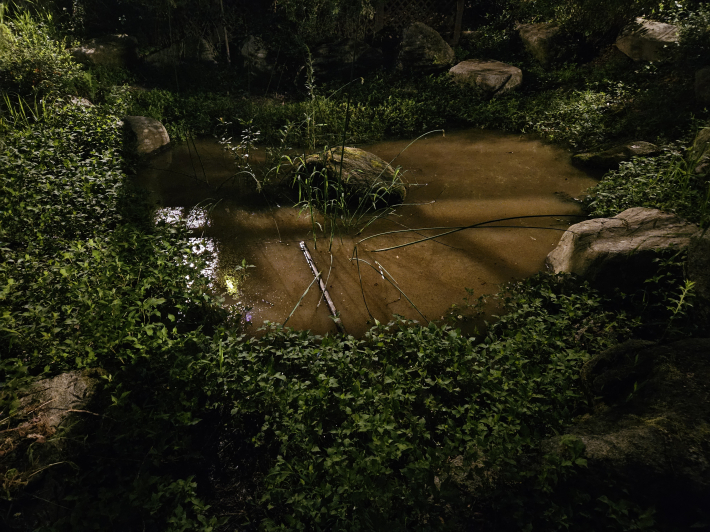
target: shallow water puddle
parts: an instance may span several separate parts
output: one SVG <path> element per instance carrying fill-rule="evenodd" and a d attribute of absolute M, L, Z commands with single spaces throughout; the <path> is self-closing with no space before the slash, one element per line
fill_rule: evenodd
<path fill-rule="evenodd" d="M 163 207 L 159 215 L 168 220 L 189 216 L 188 225 L 216 249 L 215 284 L 232 290 L 226 302 L 252 308 L 247 315 L 253 331 L 265 320 L 283 323 L 314 278 L 298 244 L 305 240 L 349 334 L 361 335 L 372 325 L 372 317 L 386 323 L 394 314 L 425 321 L 401 293 L 405 294 L 428 320 L 441 320 L 453 303 L 462 304 L 468 287 L 478 295 L 496 292 L 501 283 L 530 276 L 543 268 L 545 257 L 559 241 L 563 230 L 578 219 L 561 217 L 521 219 L 493 224 L 508 226 L 469 229 L 407 247 L 381 252 L 374 251 L 431 236 L 438 232 L 426 231 L 390 234 L 366 240 L 357 245 L 359 265 L 352 258 L 356 243 L 367 236 L 409 228 L 466 226 L 494 219 L 545 214 L 580 215 L 579 206 L 571 200 L 597 181 L 569 164 L 569 153 L 526 136 L 476 130 L 433 136 L 417 141 L 393 163 L 403 167 L 405 181 L 419 186 L 411 186 L 406 203 L 385 219 L 378 220 L 360 236 L 337 235 L 331 243 L 320 234 L 314 246 L 311 219 L 280 200 L 254 195 L 249 184 L 229 180 L 234 171 L 230 158 L 215 141 L 198 141 L 196 147 L 183 145 L 152 160 L 149 168 L 143 169 L 138 179 Z M 313 284 L 287 325 L 323 333 L 336 330 L 317 285 Z M 391 141 L 363 147 L 389 161 L 405 148 L 409 141 Z M 243 261 L 252 266 L 244 283 L 239 268 Z M 216 187 L 226 182 L 217 194 Z M 200 207 L 190 214 L 190 207 Z"/>

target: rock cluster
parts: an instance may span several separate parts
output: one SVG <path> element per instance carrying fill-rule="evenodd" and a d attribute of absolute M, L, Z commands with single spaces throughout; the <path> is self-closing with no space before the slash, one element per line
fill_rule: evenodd
<path fill-rule="evenodd" d="M 382 51 L 369 45 L 364 42 L 353 39 L 344 39 L 336 42 L 324 44 L 314 50 L 312 61 L 314 72 L 318 79 L 331 78 L 345 78 L 350 76 L 351 72 L 355 76 L 371 73 L 382 67 L 384 59 Z"/>
<path fill-rule="evenodd" d="M 550 23 L 537 23 L 533 24 L 518 24 L 517 29 L 525 48 L 528 53 L 540 63 L 544 65 L 548 64 L 555 58 L 556 50 L 554 45 L 555 39 L 560 33 L 560 28 L 556 24 Z"/>
<path fill-rule="evenodd" d="M 71 455 L 73 442 L 72 434 L 78 433 L 77 427 L 87 419 L 93 419 L 91 412 L 87 410 L 99 387 L 101 370 L 85 370 L 65 373 L 35 382 L 26 389 L 18 392 L 20 403 L 19 408 L 12 418 L 4 420 L 12 426 L 0 432 L 0 473 L 5 483 L 3 488 L 11 492 L 16 485 L 33 482 L 35 499 L 24 511 L 28 525 L 37 526 L 55 521 L 58 505 L 50 501 L 61 500 L 62 496 L 57 490 L 63 474 L 63 467 L 72 467 L 66 458 Z M 6 474 L 14 470 L 14 474 Z"/>
<path fill-rule="evenodd" d="M 657 154 L 660 150 L 657 146 L 651 143 L 643 141 L 633 141 L 624 143 L 602 151 L 581 153 L 573 156 L 572 162 L 576 164 L 606 170 L 618 168 L 621 162 L 629 161 L 633 156 L 648 156 Z"/>
<path fill-rule="evenodd" d="M 592 358 L 582 370 L 582 382 L 597 403 L 594 414 L 588 415 L 570 428 L 567 434 L 583 442 L 587 467 L 579 472 L 573 483 L 591 490 L 614 483 L 621 490 L 628 489 L 635 500 L 654 506 L 663 514 L 689 513 L 679 519 L 688 519 L 687 526 L 691 527 L 698 518 L 694 510 L 705 506 L 710 497 L 710 339 L 687 339 L 664 345 L 656 345 L 650 342 L 630 341 Z M 559 452 L 560 437 L 549 439 L 543 446 L 543 452 Z"/>
<path fill-rule="evenodd" d="M 241 48 L 241 55 L 244 61 L 245 66 L 252 77 L 261 77 L 270 75 L 274 68 L 270 60 L 270 54 L 265 42 L 257 36 L 251 35 L 244 42 Z"/>
<path fill-rule="evenodd" d="M 623 287 L 647 278 L 653 274 L 654 266 L 653 260 L 657 255 L 658 250 L 679 249 L 687 248 L 693 236 L 698 233 L 698 226 L 685 221 L 675 215 L 648 208 L 637 207 L 626 210 L 611 218 L 601 218 L 589 220 L 570 226 L 555 249 L 547 256 L 546 263 L 554 273 L 573 273 L 601 287 Z"/>

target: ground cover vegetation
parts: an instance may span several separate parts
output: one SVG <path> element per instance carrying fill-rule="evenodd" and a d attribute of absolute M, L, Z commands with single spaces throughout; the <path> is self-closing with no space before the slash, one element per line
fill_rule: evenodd
<path fill-rule="evenodd" d="M 17 428 L 18 390 L 33 380 L 66 371 L 91 369 L 102 383 L 85 419 L 52 437 L 62 444 L 62 458 L 45 469 L 38 441 L 15 450 L 16 461 L 2 468 L 2 526 L 19 530 L 367 530 L 673 529 L 666 516 L 653 514 L 653 503 L 611 483 L 595 491 L 574 489 L 574 474 L 585 467 L 582 442 L 567 437 L 563 454 L 540 456 L 540 441 L 559 433 L 590 406 L 579 384 L 579 369 L 590 356 L 633 336 L 664 341 L 696 333 L 680 255 L 658 256 L 659 273 L 629 293 L 601 293 L 575 278 L 542 274 L 504 288 L 498 297 L 501 317 L 483 334 L 468 338 L 446 324 L 423 326 L 399 321 L 374 327 L 362 340 L 344 336 L 319 337 L 274 326 L 259 340 L 240 334 L 239 316 L 223 309 L 200 270 L 207 258 L 194 251 L 185 226 L 152 223 L 151 209 L 126 177 L 137 162 L 127 150 L 120 116 L 139 113 L 163 120 L 175 139 L 222 132 L 226 121 L 236 135 L 248 124 L 269 144 L 281 143 L 285 127 L 292 146 L 363 142 L 391 136 L 416 136 L 432 128 L 470 126 L 533 132 L 580 150 L 639 135 L 667 146 L 660 158 L 635 160 L 608 174 L 587 201 L 593 215 L 612 215 L 631 205 L 656 206 L 706 224 L 707 179 L 693 173 L 684 148 L 705 112 L 687 103 L 687 74 L 674 60 L 651 66 L 632 66 L 624 57 L 604 52 L 606 33 L 642 12 L 686 23 L 683 61 L 696 63 L 707 45 L 706 11 L 696 5 L 629 2 L 479 2 L 472 25 L 488 37 L 455 50 L 460 59 L 485 54 L 525 67 L 525 90 L 492 100 L 462 90 L 436 74 L 420 79 L 380 72 L 353 83 L 315 81 L 278 94 L 252 91 L 240 72 L 211 69 L 209 90 L 199 70 L 146 78 L 144 73 L 79 67 L 66 52 L 66 39 L 94 27 L 114 31 L 132 23 L 120 17 L 139 13 L 178 25 L 188 6 L 214 15 L 214 4 L 179 2 L 166 6 L 135 0 L 113 17 L 100 17 L 104 3 L 72 3 L 73 17 L 30 15 L 20 2 L 0 23 L 0 76 L 3 93 L 0 133 L 0 431 Z M 581 40 L 577 55 L 547 71 L 531 63 L 514 44 L 513 22 L 519 18 L 557 18 Z M 306 9 L 306 2 L 280 2 L 279 24 L 294 24 L 299 55 L 319 28 L 342 28 L 352 10 L 367 11 L 369 4 L 331 0 Z M 52 520 L 34 523 L 36 504 L 46 497 L 51 485 Z M 88 108 L 71 102 L 71 96 L 89 97 L 96 105 Z M 583 61 L 588 48 L 595 50 L 596 64 Z"/>

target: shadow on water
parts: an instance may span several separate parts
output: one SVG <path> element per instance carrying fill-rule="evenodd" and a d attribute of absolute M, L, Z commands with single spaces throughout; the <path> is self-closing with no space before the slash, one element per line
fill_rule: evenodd
<path fill-rule="evenodd" d="M 581 215 L 581 209 L 571 200 L 597 181 L 571 164 L 568 152 L 528 136 L 472 130 L 422 139 L 403 153 L 395 163 L 404 169 L 404 180 L 412 185 L 405 205 L 371 225 L 361 236 L 338 234 L 330 247 L 322 235 L 314 247 L 310 215 L 298 211 L 284 200 L 256 193 L 247 179 L 231 181 L 216 194 L 215 187 L 235 174 L 232 159 L 214 140 L 197 141 L 194 146 L 182 145 L 153 159 L 139 174 L 139 181 L 161 207 L 159 217 L 185 217 L 193 207 L 212 205 L 211 209 L 192 211 L 190 226 L 214 248 L 216 257 L 212 271 L 218 291 L 231 291 L 225 302 L 248 307 L 252 333 L 265 320 L 283 323 L 314 278 L 298 244 L 306 241 L 348 333 L 360 336 L 372 325 L 372 317 L 385 323 L 395 314 L 424 321 L 399 291 L 383 278 L 383 271 L 360 264 L 360 272 L 352 258 L 355 244 L 366 236 L 408 228 L 465 226 L 494 219 L 545 214 Z M 524 278 L 543 269 L 545 256 L 552 250 L 567 227 L 579 219 L 559 217 L 513 220 L 499 224 L 515 227 L 470 229 L 415 245 L 376 253 L 380 249 L 431 236 L 431 232 L 398 233 L 373 238 L 358 244 L 358 257 L 374 265 L 376 260 L 429 320 L 441 320 L 454 303 L 461 305 L 469 287 L 477 296 L 496 292 L 501 283 Z M 314 283 L 287 324 L 295 328 L 308 329 L 320 334 L 336 330 L 319 290 Z M 390 141 L 363 147 L 388 161 L 400 153 L 409 141 Z M 243 259 L 254 267 L 240 287 L 238 269 Z M 561 231 L 544 230 L 549 226 Z"/>

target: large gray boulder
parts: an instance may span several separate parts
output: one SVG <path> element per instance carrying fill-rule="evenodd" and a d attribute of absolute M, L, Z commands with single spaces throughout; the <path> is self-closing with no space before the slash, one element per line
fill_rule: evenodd
<path fill-rule="evenodd" d="M 438 72 L 450 67 L 454 63 L 455 55 L 453 50 L 437 31 L 419 21 L 404 29 L 398 60 L 398 69 L 408 71 L 427 73 Z"/>
<path fill-rule="evenodd" d="M 145 57 L 144 61 L 148 64 L 153 66 L 164 67 L 175 66 L 184 61 L 200 62 L 213 65 L 216 64 L 216 52 L 213 45 L 204 38 L 188 38 L 174 43 L 169 47 L 153 53 Z"/>
<path fill-rule="evenodd" d="M 698 232 L 698 226 L 687 222 L 676 216 L 656 209 L 637 207 L 628 209 L 612 218 L 599 218 L 586 221 L 570 226 L 561 239 L 558 245 L 547 257 L 546 262 L 549 269 L 556 273 L 570 273 L 578 275 L 602 287 L 622 287 L 635 284 L 653 275 L 655 268 L 654 259 L 659 251 L 687 248 L 693 235 Z"/>
<path fill-rule="evenodd" d="M 251 35 L 244 42 L 241 48 L 241 54 L 248 72 L 250 76 L 255 78 L 268 76 L 272 73 L 274 68 L 270 61 L 269 51 L 265 43 L 261 38 Z"/>
<path fill-rule="evenodd" d="M 154 153 L 169 145 L 170 143 L 170 138 L 165 128 L 161 122 L 151 118 L 140 116 L 128 116 L 124 118 L 124 122 L 135 135 L 137 142 L 137 151 L 139 155 L 146 155 Z"/>
<path fill-rule="evenodd" d="M 135 38 L 127 35 L 110 35 L 96 38 L 95 38 L 71 50 L 72 56 L 78 61 L 86 64 L 97 65 L 114 68 L 126 68 L 132 65 L 137 59 L 137 49 L 138 43 Z"/>
<path fill-rule="evenodd" d="M 317 79 L 347 77 L 352 73 L 356 76 L 381 68 L 384 60 L 382 51 L 363 42 L 352 39 L 344 39 L 336 42 L 324 44 L 315 49 L 312 55 L 312 65 Z"/>
<path fill-rule="evenodd" d="M 661 514 L 689 511 L 693 514 L 696 507 L 705 508 L 710 497 L 710 396 L 707 389 L 710 378 L 710 339 L 688 339 L 664 345 L 657 345 L 636 341 L 624 344 L 591 360 L 582 371 L 582 381 L 596 402 L 595 413 L 586 416 L 568 430 L 568 435 L 583 442 L 587 467 L 580 470 L 572 482 L 575 486 L 596 489 L 613 483 L 637 500 L 656 507 Z M 557 451 L 560 437 L 549 439 L 543 447 L 543 452 Z M 697 515 L 689 515 L 686 530 L 699 519 Z"/>
<path fill-rule="evenodd" d="M 548 64 L 556 58 L 557 54 L 555 48 L 555 38 L 559 35 L 560 31 L 559 26 L 553 23 L 537 23 L 533 24 L 518 24 L 517 29 L 525 48 L 528 53 L 540 63 L 544 65 Z"/>
<path fill-rule="evenodd" d="M 647 156 L 655 155 L 660 151 L 658 147 L 651 143 L 643 141 L 633 141 L 621 144 L 602 151 L 580 153 L 572 156 L 572 162 L 579 165 L 606 170 L 618 168 L 620 163 L 631 160 L 632 157 Z"/>
<path fill-rule="evenodd" d="M 342 147 L 337 147 L 320 154 L 314 154 L 307 157 L 305 161 L 296 171 L 302 178 L 312 176 L 314 186 L 319 187 L 323 186 L 323 173 L 327 174 L 331 183 L 340 178 L 342 170 L 342 179 L 345 191 L 350 200 L 359 201 L 363 198 L 377 198 L 378 206 L 401 203 L 406 198 L 406 189 L 402 181 L 396 180 L 396 171 L 391 165 L 374 154 L 358 148 L 345 147 L 344 154 Z"/>
<path fill-rule="evenodd" d="M 616 44 L 617 48 L 635 61 L 656 61 L 661 59 L 663 49 L 667 46 L 678 42 L 678 26 L 646 20 L 642 18 L 637 18 L 636 23 L 625 29 L 617 39 Z"/>
<path fill-rule="evenodd" d="M 448 71 L 455 82 L 464 85 L 475 87 L 492 97 L 515 89 L 521 85 L 523 76 L 522 71 L 518 68 L 498 61 L 471 59 L 459 63 Z"/>

